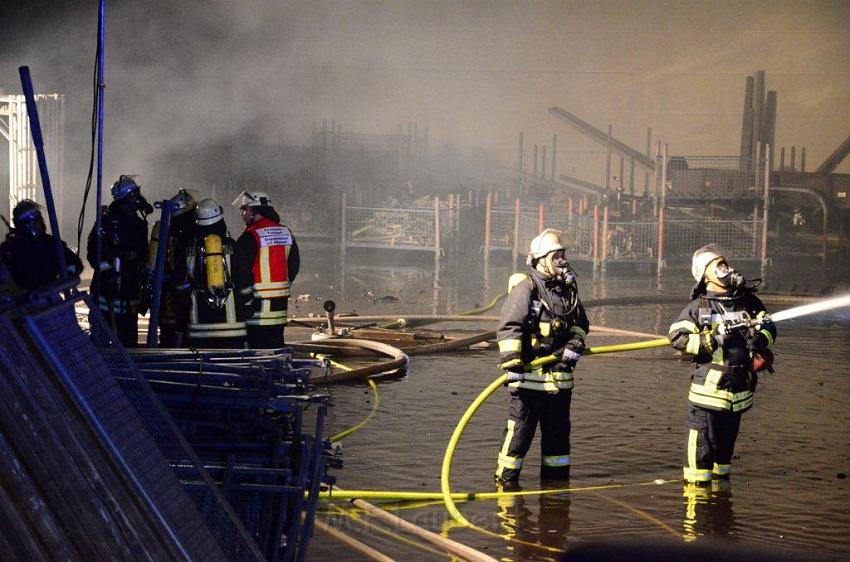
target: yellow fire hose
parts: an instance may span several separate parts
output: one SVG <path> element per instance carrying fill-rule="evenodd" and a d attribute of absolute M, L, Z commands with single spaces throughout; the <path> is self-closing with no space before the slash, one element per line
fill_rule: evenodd
<path fill-rule="evenodd" d="M 328 441 L 336 442 L 350 435 L 365 426 L 375 414 L 380 404 L 380 395 L 378 391 L 376 383 L 371 379 L 367 379 L 368 384 L 372 390 L 374 398 L 373 406 L 370 412 L 362 421 L 355 425 L 330 437 Z M 350 368 L 345 367 L 345 369 L 350 370 Z"/>
<path fill-rule="evenodd" d="M 508 375 L 502 374 L 482 391 L 465 412 L 458 423 L 450 439 L 444 456 L 441 473 L 441 490 L 446 508 L 453 519 L 466 526 L 488 533 L 490 532 L 479 528 L 468 521 L 460 512 L 455 505 L 450 486 L 450 476 L 452 459 L 458 442 L 462 434 L 473 415 L 489 396 L 508 381 Z M 659 347 L 670 345 L 666 337 L 653 340 L 589 348 L 584 351 L 583 355 L 594 355 Z M 549 355 L 535 360 L 525 366 L 527 370 L 557 361 L 560 357 L 553 355 Z"/>

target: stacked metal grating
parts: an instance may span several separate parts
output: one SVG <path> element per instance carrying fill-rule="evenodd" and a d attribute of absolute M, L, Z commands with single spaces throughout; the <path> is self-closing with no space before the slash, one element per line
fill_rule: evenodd
<path fill-rule="evenodd" d="M 119 380 L 105 359 L 105 350 L 122 351 L 111 344 L 101 318 L 93 323 L 100 329 L 90 335 L 82 331 L 76 322 L 73 299 L 58 304 L 11 308 L 0 316 L 0 365 L 4 408 L 0 418 L 3 440 L 2 510 L 7 524 L 3 525 L 3 560 L 260 560 L 264 557 L 125 353 Z M 193 498 L 169 465 L 164 450 L 179 450 L 191 463 L 184 469 L 206 484 Z M 126 390 L 135 386 L 133 396 Z"/>
<path fill-rule="evenodd" d="M 3 560 L 303 560 L 320 479 L 325 469 L 321 431 L 328 399 L 312 393 L 306 383 L 307 364 L 287 363 L 300 381 L 284 389 L 283 374 L 243 377 L 240 371 L 220 386 L 232 390 L 230 399 L 216 406 L 222 417 L 211 431 L 202 414 L 211 415 L 209 403 L 194 387 L 189 400 L 181 400 L 191 414 L 174 421 L 142 374 L 96 310 L 90 313 L 90 331 L 81 328 L 75 315 L 75 304 L 89 305 L 88 297 L 75 297 L 56 304 L 19 304 L 5 307 L 0 315 L 0 430 L 0 548 Z M 183 426 L 190 429 L 189 437 L 204 436 L 223 462 L 214 462 L 208 450 L 199 458 L 182 433 Z M 315 437 L 300 434 L 303 408 L 314 403 L 318 410 Z M 162 396 L 180 403 L 179 393 L 171 390 Z M 291 391 L 292 399 L 277 399 L 282 390 Z M 278 413 L 265 421 L 250 409 L 267 414 Z M 268 439 L 265 452 L 258 444 L 259 436 Z M 255 453 L 250 464 L 241 449 Z M 269 431 L 277 423 L 288 431 Z M 291 437 L 284 443 L 274 439 L 285 434 Z M 239 419 L 228 431 L 224 422 Z M 186 425 L 186 419 L 198 419 L 196 426 Z M 265 373 L 270 364 L 257 369 Z M 302 509 L 308 512 L 302 524 Z"/>
<path fill-rule="evenodd" d="M 133 358 L 244 524 L 252 534 L 269 560 L 302 560 L 306 554 L 321 483 L 333 484 L 333 479 L 327 475 L 327 468 L 341 466 L 330 445 L 321 438 L 329 401 L 329 395 L 316 392 L 309 380 L 312 369 L 325 366 L 318 361 L 297 359 L 286 349 L 264 351 L 256 350 L 213 351 L 145 350 L 133 350 Z M 312 434 L 307 433 L 306 424 L 312 424 Z"/>

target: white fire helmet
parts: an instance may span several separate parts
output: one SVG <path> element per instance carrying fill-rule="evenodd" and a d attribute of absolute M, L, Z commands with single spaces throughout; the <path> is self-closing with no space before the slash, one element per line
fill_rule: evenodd
<path fill-rule="evenodd" d="M 203 226 L 209 226 L 223 219 L 223 208 L 214 199 L 208 198 L 204 198 L 198 205 L 196 213 L 196 224 Z"/>
<path fill-rule="evenodd" d="M 530 267 L 533 263 L 533 261 L 541 258 L 554 251 L 566 249 L 561 240 L 562 232 L 554 229 L 545 229 L 531 241 L 526 262 Z"/>
<path fill-rule="evenodd" d="M 258 191 L 244 191 L 239 194 L 232 204 L 235 208 L 262 206 L 271 206 L 272 202 L 267 193 Z"/>
<path fill-rule="evenodd" d="M 692 266 L 691 270 L 693 278 L 699 283 L 703 280 L 707 266 L 713 261 L 719 258 L 726 259 L 723 251 L 717 245 L 710 244 L 696 250 L 692 259 Z"/>

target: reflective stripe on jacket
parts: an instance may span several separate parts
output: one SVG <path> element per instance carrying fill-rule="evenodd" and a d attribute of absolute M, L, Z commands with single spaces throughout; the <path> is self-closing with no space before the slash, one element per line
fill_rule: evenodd
<path fill-rule="evenodd" d="M 257 250 L 252 268 L 254 279 L 254 297 L 265 299 L 279 297 L 288 297 L 290 293 L 290 282 L 287 263 L 290 250 L 293 243 L 292 234 L 288 227 L 283 226 L 268 218 L 264 217 L 246 228 L 246 232 L 251 234 L 257 246 Z"/>
<path fill-rule="evenodd" d="M 188 276 L 192 281 L 191 304 L 187 334 L 190 339 L 213 338 L 235 338 L 247 336 L 246 322 L 237 320 L 235 289 L 229 288 L 223 306 L 219 307 L 210 301 L 210 295 L 206 286 L 206 275 L 202 255 L 197 255 L 202 241 L 198 241 L 187 253 L 186 260 Z M 224 268 L 228 278 L 228 284 L 232 284 L 230 280 L 230 273 L 232 272 L 231 257 L 233 250 L 233 241 L 227 237 L 223 242 L 222 248 L 223 252 Z"/>
<path fill-rule="evenodd" d="M 500 353 L 518 353 L 519 357 L 514 363 L 528 363 L 537 358 L 546 356 L 563 349 L 568 341 L 580 339 L 582 346 L 589 329 L 589 322 L 580 301 L 570 313 L 566 297 L 567 286 L 561 282 L 545 278 L 542 274 L 533 270 L 527 274 L 514 274 L 509 281 L 510 289 L 502 309 L 497 335 Z M 527 372 L 520 381 L 509 383 L 510 387 L 549 392 L 572 389 L 574 384 L 573 373 L 565 369 L 562 363 L 552 363 Z M 502 368 L 510 368 L 515 365 L 502 364 Z M 546 290 L 548 294 L 540 296 L 539 292 Z"/>
<path fill-rule="evenodd" d="M 702 339 L 706 337 L 705 331 L 716 333 L 719 325 L 727 321 L 739 321 L 745 316 L 758 319 L 767 313 L 761 300 L 749 291 L 734 297 L 725 297 L 710 293 L 692 300 L 682 311 L 668 331 L 668 338 L 674 348 L 685 354 L 692 355 L 695 364 L 688 397 L 690 402 L 705 409 L 742 413 L 752 406 L 756 377 L 750 370 L 750 356 L 743 330 L 734 330 L 724 335 L 722 345 L 709 354 L 701 346 Z M 769 347 L 776 339 L 776 329 L 772 323 L 765 323 L 754 328 L 766 338 Z M 701 303 L 704 310 L 701 318 L 700 310 Z"/>

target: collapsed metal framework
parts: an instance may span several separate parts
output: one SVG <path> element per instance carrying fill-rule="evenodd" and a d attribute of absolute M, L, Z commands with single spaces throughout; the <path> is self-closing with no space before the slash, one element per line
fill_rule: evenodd
<path fill-rule="evenodd" d="M 8 141 L 9 205 L 9 216 L 16 204 L 23 199 L 30 199 L 43 204 L 36 152 L 30 131 L 25 95 L 5 95 L 0 97 L 0 133 Z M 61 209 L 63 204 L 64 132 L 65 123 L 64 106 L 64 95 L 55 94 L 40 94 L 35 96 L 41 121 L 48 159 L 53 164 L 54 170 L 51 175 L 57 208 Z"/>

